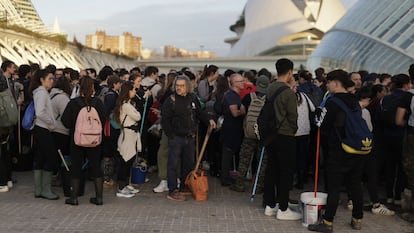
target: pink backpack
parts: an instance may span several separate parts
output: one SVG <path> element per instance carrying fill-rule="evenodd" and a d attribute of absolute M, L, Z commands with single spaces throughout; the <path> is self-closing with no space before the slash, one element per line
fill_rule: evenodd
<path fill-rule="evenodd" d="M 84 106 L 80 111 L 77 118 L 75 128 L 74 137 L 74 141 L 77 146 L 86 147 L 95 147 L 101 144 L 102 138 L 102 125 L 100 120 L 99 115 L 95 108 L 92 106 Z"/>

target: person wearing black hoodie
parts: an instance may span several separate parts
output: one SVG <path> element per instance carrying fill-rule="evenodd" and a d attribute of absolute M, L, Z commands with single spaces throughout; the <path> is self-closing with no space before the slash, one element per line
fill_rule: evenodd
<path fill-rule="evenodd" d="M 330 155 L 326 162 L 327 176 L 327 184 L 328 192 L 327 207 L 321 222 L 316 224 L 309 224 L 308 229 L 312 231 L 323 232 L 333 232 L 333 221 L 338 205 L 340 190 L 344 179 L 348 190 L 352 197 L 353 203 L 351 226 L 354 229 L 361 229 L 361 221 L 363 217 L 363 194 L 361 182 L 363 167 L 365 156 L 349 154 L 342 149 L 340 137 L 345 135 L 345 125 L 346 113 L 334 102 L 328 99 L 325 108 L 322 112 L 324 117 L 320 117 L 318 121 L 320 125 L 321 135 L 326 135 L 329 154 Z M 352 110 L 360 106 L 356 96 L 347 92 L 347 88 L 352 83 L 348 77 L 348 73 L 342 70 L 335 70 L 327 74 L 328 86 L 329 91 L 335 96 L 341 100 Z"/>

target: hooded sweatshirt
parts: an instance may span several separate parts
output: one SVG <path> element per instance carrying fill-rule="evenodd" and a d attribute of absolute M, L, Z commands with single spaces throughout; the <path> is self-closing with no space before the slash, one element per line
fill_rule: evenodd
<path fill-rule="evenodd" d="M 34 102 L 36 119 L 35 120 L 35 125 L 49 130 L 49 131 L 53 131 L 56 127 L 56 124 L 54 112 L 49 95 L 49 92 L 42 86 L 37 87 L 33 92 L 33 98 Z"/>
<path fill-rule="evenodd" d="M 62 90 L 61 90 L 57 88 L 53 88 L 50 94 L 51 102 L 54 112 L 56 123 L 56 128 L 52 131 L 54 132 L 66 135 L 69 135 L 69 129 L 66 128 L 61 121 L 61 117 L 67 105 L 70 100 L 68 95 Z"/>

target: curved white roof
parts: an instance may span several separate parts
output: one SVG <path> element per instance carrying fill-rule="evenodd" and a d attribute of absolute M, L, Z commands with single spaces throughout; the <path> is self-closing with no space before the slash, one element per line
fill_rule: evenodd
<path fill-rule="evenodd" d="M 248 0 L 245 9 L 245 29 L 240 39 L 232 48 L 229 55 L 234 57 L 239 56 L 253 56 L 259 53 L 275 46 L 281 38 L 285 37 L 292 34 L 314 28 L 324 32 L 330 29 L 345 13 L 346 9 L 340 0 Z"/>

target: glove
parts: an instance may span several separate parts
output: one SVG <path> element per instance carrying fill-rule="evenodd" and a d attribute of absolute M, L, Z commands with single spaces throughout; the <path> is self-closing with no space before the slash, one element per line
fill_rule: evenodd
<path fill-rule="evenodd" d="M 326 108 L 324 107 L 318 107 L 317 109 L 316 107 L 315 114 L 315 122 L 318 128 L 319 127 L 320 127 L 322 123 L 327 112 Z"/>

